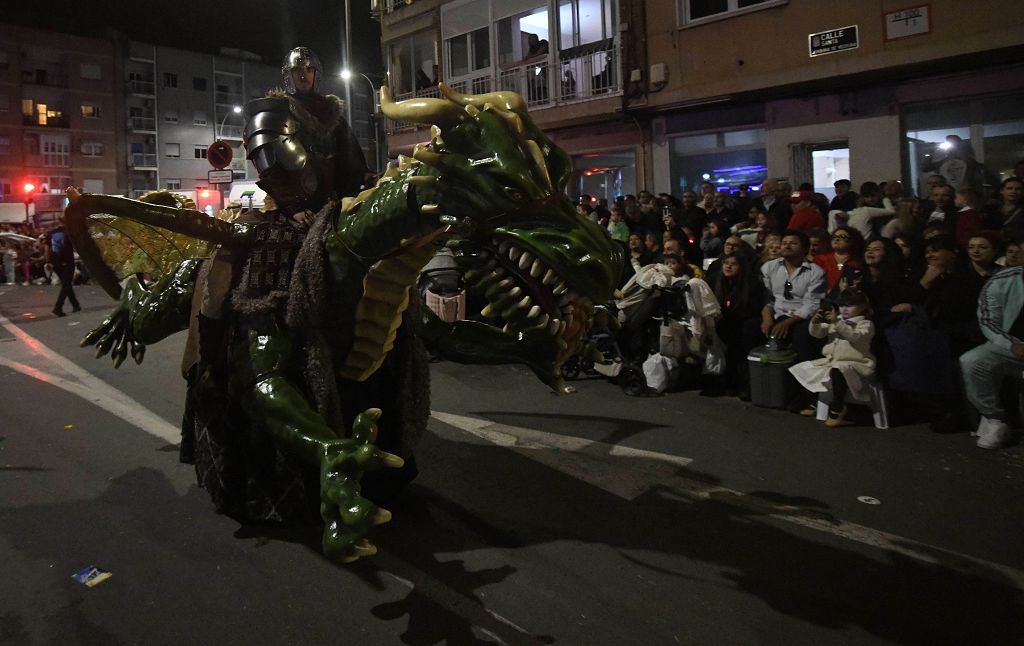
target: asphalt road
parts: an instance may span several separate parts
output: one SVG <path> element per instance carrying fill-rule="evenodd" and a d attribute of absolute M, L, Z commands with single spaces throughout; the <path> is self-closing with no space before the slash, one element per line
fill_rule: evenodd
<path fill-rule="evenodd" d="M 374 537 L 382 553 L 352 566 L 335 565 L 319 554 L 319 528 L 247 527 L 215 512 L 189 466 L 178 464 L 174 438 L 185 392 L 178 371 L 182 335 L 150 347 L 143 365 L 113 366 L 76 346 L 79 338 L 102 319 L 110 304 L 96 289 L 79 288 L 85 311 L 59 319 L 50 314 L 56 287 L 0 287 L 0 553 L 0 643 L 9 644 L 492 644 L 1024 644 L 1023 447 L 984 453 L 965 434 L 935 435 L 922 426 L 827 429 L 811 420 L 726 399 L 707 400 L 690 393 L 631 399 L 604 379 L 582 380 L 575 396 L 556 397 L 522 369 L 433 364 L 432 424 L 417 453 L 421 475 L 392 508 L 396 518 Z M 90 589 L 70 577 L 86 565 L 112 572 L 112 577 Z"/>

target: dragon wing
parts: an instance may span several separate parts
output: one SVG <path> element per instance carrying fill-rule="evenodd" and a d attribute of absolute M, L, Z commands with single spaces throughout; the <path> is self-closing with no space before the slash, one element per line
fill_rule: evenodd
<path fill-rule="evenodd" d="M 189 201 L 166 192 L 153 193 L 140 200 L 108 195 L 82 194 L 73 188 L 68 188 L 69 204 L 65 211 L 65 227 L 75 249 L 95 281 L 114 299 L 120 298 L 122 280 L 136 273 L 146 273 L 156 278 L 169 274 L 185 260 L 209 257 L 217 245 L 241 245 L 246 243 L 248 228 L 189 208 Z"/>

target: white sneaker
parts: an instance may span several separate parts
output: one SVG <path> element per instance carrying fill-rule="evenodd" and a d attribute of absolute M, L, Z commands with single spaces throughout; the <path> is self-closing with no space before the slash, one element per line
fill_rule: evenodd
<path fill-rule="evenodd" d="M 1005 422 L 998 420 L 983 418 L 978 430 L 978 434 L 977 447 L 985 449 L 997 449 L 1007 444 L 1011 437 L 1012 432 L 1009 426 Z"/>

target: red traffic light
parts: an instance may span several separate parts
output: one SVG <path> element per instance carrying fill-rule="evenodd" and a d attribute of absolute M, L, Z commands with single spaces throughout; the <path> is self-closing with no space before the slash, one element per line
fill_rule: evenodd
<path fill-rule="evenodd" d="M 30 182 L 26 182 L 23 186 L 23 191 L 27 194 L 34 193 L 35 189 L 36 188 L 34 184 Z"/>
<path fill-rule="evenodd" d="M 202 189 L 200 192 L 200 196 L 203 198 L 208 198 L 210 193 L 208 189 Z"/>

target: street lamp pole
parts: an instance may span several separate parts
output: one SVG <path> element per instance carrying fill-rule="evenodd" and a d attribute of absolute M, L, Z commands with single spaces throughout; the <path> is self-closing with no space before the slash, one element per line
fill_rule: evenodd
<path fill-rule="evenodd" d="M 222 119 L 220 123 L 219 130 L 220 134 L 218 138 L 215 131 L 215 137 L 223 140 L 224 134 L 224 129 L 227 118 L 232 114 L 240 114 L 242 110 L 241 106 L 237 106 L 237 105 L 232 107 L 231 111 L 227 112 Z"/>

